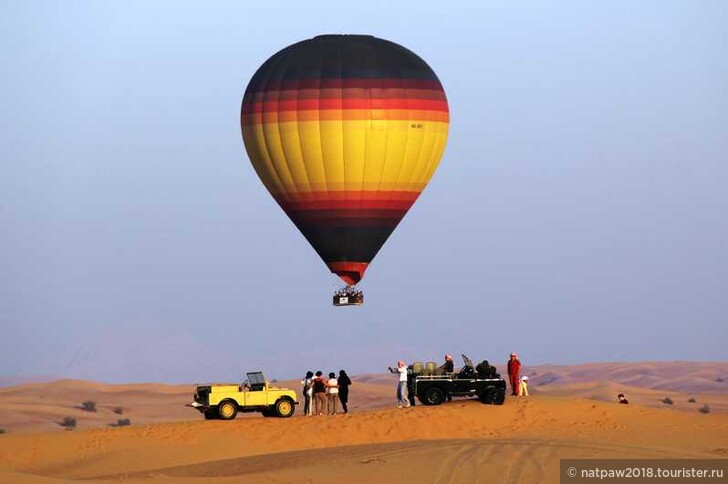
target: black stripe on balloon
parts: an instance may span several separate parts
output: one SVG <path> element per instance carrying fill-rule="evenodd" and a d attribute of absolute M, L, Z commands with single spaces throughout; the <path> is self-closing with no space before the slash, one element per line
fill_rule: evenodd
<path fill-rule="evenodd" d="M 247 91 L 258 91 L 266 81 L 271 79 L 270 70 L 285 64 L 285 70 L 273 77 L 282 80 L 336 78 L 391 78 L 431 80 L 439 81 L 433 70 L 421 58 L 411 51 L 395 43 L 369 36 L 344 35 L 321 36 L 294 44 L 275 54 L 264 63 L 255 74 L 249 84 Z"/>
<path fill-rule="evenodd" d="M 300 230 L 325 263 L 336 262 L 361 262 L 370 263 L 394 230 L 395 226 L 343 227 L 299 226 Z"/>

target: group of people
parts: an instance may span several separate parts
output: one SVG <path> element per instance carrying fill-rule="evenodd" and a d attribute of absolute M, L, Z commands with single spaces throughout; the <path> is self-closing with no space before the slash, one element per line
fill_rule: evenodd
<path fill-rule="evenodd" d="M 512 392 L 512 396 L 529 396 L 528 385 L 528 376 L 521 376 L 520 374 L 522 366 L 517 354 L 518 353 L 512 352 L 507 365 L 507 371 Z"/>
<path fill-rule="evenodd" d="M 308 371 L 301 382 L 304 399 L 304 414 L 307 416 L 328 414 L 329 415 L 334 415 L 338 413 L 338 402 L 340 402 L 342 407 L 343 413 L 348 413 L 348 402 L 349 388 L 353 383 L 345 371 L 340 369 L 338 379 L 334 372 L 328 373 L 328 378 L 324 377 L 322 371 L 318 371 L 314 374 L 312 371 Z"/>
<path fill-rule="evenodd" d="M 308 416 L 317 415 L 334 415 L 338 413 L 338 402 L 340 402 L 344 414 L 348 413 L 348 404 L 349 388 L 353 383 L 343 368 L 337 377 L 335 373 L 330 372 L 326 378 L 321 371 L 314 372 L 308 371 L 301 382 L 304 398 L 304 414 Z M 528 376 L 521 375 L 522 365 L 516 352 L 511 352 L 507 366 L 507 370 L 512 396 L 529 396 L 528 383 Z M 411 390 L 408 386 L 408 367 L 404 360 L 398 360 L 396 368 L 388 367 L 390 372 L 398 374 L 397 394 L 397 408 L 408 408 L 415 403 Z M 445 354 L 445 363 L 437 369 L 447 374 L 454 372 L 454 362 L 451 355 Z M 618 400 L 620 404 L 629 404 L 623 394 L 618 394 Z"/>
<path fill-rule="evenodd" d="M 362 291 L 353 286 L 345 286 L 340 288 L 335 292 L 335 296 L 344 296 L 359 297 L 363 295 Z"/>

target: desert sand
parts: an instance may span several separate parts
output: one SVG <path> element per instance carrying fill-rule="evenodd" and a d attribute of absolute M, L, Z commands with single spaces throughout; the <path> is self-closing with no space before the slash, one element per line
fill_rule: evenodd
<path fill-rule="evenodd" d="M 518 482 L 558 482 L 559 458 L 728 458 L 728 393 L 711 387 L 709 393 L 682 392 L 606 382 L 594 371 L 595 381 L 573 382 L 563 379 L 535 388 L 531 398 L 509 398 L 503 406 L 482 405 L 477 400 L 458 399 L 438 407 L 393 408 L 393 381 L 371 375 L 356 379 L 352 391 L 352 412 L 347 415 L 304 417 L 298 413 L 290 419 L 263 418 L 254 414 L 228 422 L 203 420 L 194 410 L 182 406 L 189 401 L 191 386 L 119 385 L 66 381 L 49 384 L 30 384 L 0 389 L 0 426 L 8 431 L 0 437 L 0 482 L 105 482 L 122 479 L 126 482 L 276 482 L 434 482 Z M 72 413 L 78 417 L 79 428 L 64 432 L 55 422 Z M 618 405 L 612 401 L 614 390 L 629 388 L 630 406 Z M 98 410 L 95 415 L 73 407 L 86 399 L 96 399 Z M 130 417 L 132 426 L 109 426 L 119 417 Z M 708 401 L 712 412 L 703 415 L 696 409 Z M 675 404 L 667 406 L 659 400 L 671 394 Z M 125 407 L 121 416 L 112 412 L 114 406 Z M 709 373 L 724 371 L 723 364 Z M 698 403 L 686 402 L 690 394 Z"/>

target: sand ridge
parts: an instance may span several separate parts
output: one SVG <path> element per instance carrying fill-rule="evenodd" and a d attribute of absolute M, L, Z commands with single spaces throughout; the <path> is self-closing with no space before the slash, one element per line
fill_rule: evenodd
<path fill-rule="evenodd" d="M 531 399 L 508 398 L 504 406 L 485 406 L 474 400 L 458 399 L 438 407 L 394 408 L 394 378 L 386 373 L 354 376 L 349 415 L 303 417 L 300 405 L 291 419 L 264 418 L 257 414 L 241 415 L 232 422 L 205 421 L 198 412 L 184 405 L 190 402 L 195 385 L 122 384 L 112 385 L 95 382 L 65 380 L 0 388 L 0 427 L 8 431 L 0 437 L 0 483 L 96 482 L 244 482 L 409 482 L 491 482 L 494 475 L 502 482 L 558 482 L 558 460 L 562 458 L 687 457 L 728 458 L 728 390 L 723 379 L 728 363 L 662 363 L 604 364 L 538 367 L 534 374 Z M 57 423 L 67 416 L 77 417 L 78 428 L 66 432 Z M 613 402 L 617 392 L 625 392 L 632 403 L 626 407 Z M 86 412 L 79 407 L 85 399 L 97 402 L 97 412 Z M 275 383 L 300 391 L 298 379 Z M 113 427 L 118 418 L 130 418 L 131 427 Z M 697 409 L 707 404 L 712 411 L 701 415 Z M 671 397 L 673 405 L 662 403 L 664 397 Z"/>
<path fill-rule="evenodd" d="M 728 414 L 705 415 L 632 405 L 628 406 L 558 396 L 536 396 L 530 399 L 509 399 L 503 407 L 483 405 L 474 400 L 458 401 L 437 407 L 393 408 L 367 410 L 348 415 L 278 419 L 252 418 L 227 422 L 202 420 L 116 428 L 99 428 L 80 431 L 33 434 L 7 435 L 0 439 L 0 466 L 8 477 L 21 473 L 50 479 L 123 479 L 142 482 L 173 479 L 174 483 L 203 478 L 207 481 L 233 482 L 245 474 L 247 482 L 292 482 L 306 474 L 315 482 L 335 482 L 330 470 L 332 459 L 340 470 L 354 477 L 348 482 L 363 482 L 392 477 L 391 472 L 405 468 L 424 482 L 447 482 L 455 472 L 466 482 L 493 471 L 508 476 L 508 482 L 556 482 L 559 457 L 725 457 L 720 450 L 728 448 Z"/>

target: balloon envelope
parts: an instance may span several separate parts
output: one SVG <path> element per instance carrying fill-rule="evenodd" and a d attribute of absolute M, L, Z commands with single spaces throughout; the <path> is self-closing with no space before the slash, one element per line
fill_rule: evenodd
<path fill-rule="evenodd" d="M 370 36 L 350 35 L 323 35 L 294 44 L 273 55 L 255 73 L 245 92 L 241 112 L 241 122 L 244 144 L 255 171 L 271 194 L 331 270 L 350 285 L 359 282 L 369 264 L 425 187 L 435 171 L 445 147 L 449 122 L 448 105 L 444 91 L 435 73 L 420 57 L 400 45 Z"/>

